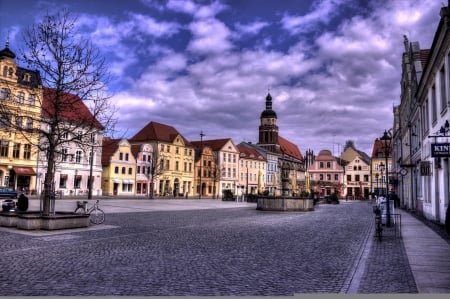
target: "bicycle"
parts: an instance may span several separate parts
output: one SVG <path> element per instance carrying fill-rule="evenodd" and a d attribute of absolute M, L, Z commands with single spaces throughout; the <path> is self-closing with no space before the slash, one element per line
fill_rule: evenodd
<path fill-rule="evenodd" d="M 99 203 L 98 199 L 93 205 L 92 207 L 88 208 L 87 209 L 87 205 L 88 201 L 77 201 L 77 206 L 75 210 L 75 213 L 80 214 L 86 214 L 90 215 L 90 222 L 94 224 L 100 224 L 104 222 L 105 218 L 105 214 L 103 210 L 102 210 L 98 207 Z"/>
<path fill-rule="evenodd" d="M 383 229 L 382 226 L 382 222 L 381 211 L 377 205 L 375 209 L 374 207 L 375 219 L 376 226 L 375 229 L 376 236 L 381 243 L 382 240 L 382 233 Z"/>

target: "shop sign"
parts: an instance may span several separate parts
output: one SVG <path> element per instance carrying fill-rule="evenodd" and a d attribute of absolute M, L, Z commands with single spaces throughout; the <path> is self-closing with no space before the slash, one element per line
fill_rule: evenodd
<path fill-rule="evenodd" d="M 450 143 L 435 143 L 431 144 L 431 156 L 434 157 L 450 157 Z"/>
<path fill-rule="evenodd" d="M 428 161 L 421 161 L 420 164 L 420 175 L 423 176 L 431 176 L 431 163 Z"/>

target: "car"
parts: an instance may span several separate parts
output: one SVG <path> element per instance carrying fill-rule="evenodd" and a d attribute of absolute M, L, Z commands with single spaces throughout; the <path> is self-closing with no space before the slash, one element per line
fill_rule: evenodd
<path fill-rule="evenodd" d="M 15 188 L 4 186 L 0 186 L 0 197 L 17 198 L 18 194 L 18 192 L 13 189 Z"/>
<path fill-rule="evenodd" d="M 7 212 L 15 209 L 16 205 L 15 201 L 12 199 L 7 199 L 2 201 L 2 211 Z"/>

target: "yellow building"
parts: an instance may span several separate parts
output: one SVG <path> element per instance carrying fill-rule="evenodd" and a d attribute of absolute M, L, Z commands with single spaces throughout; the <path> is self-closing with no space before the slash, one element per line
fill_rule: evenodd
<path fill-rule="evenodd" d="M 154 150 L 154 158 L 157 161 L 154 179 L 154 195 L 167 196 L 173 197 L 180 196 L 194 196 L 194 148 L 187 139 L 182 136 L 176 129 L 171 126 L 155 122 L 149 122 L 146 126 L 137 133 L 130 139 L 130 143 L 134 145 L 147 143 L 152 145 Z"/>
<path fill-rule="evenodd" d="M 131 195 L 135 195 L 136 162 L 136 160 L 132 152 L 130 143 L 125 139 L 117 139 L 103 138 L 102 147 L 102 166 L 103 170 L 102 175 L 102 190 L 104 195 L 118 195 L 122 196 Z"/>
<path fill-rule="evenodd" d="M 29 193 L 34 193 L 36 189 L 36 170 L 38 151 L 37 147 L 38 141 L 38 135 L 35 131 L 39 126 L 42 96 L 43 92 L 41 79 L 38 71 L 30 70 L 17 66 L 15 59 L 16 55 L 10 50 L 7 42 L 5 49 L 0 51 L 0 185 L 10 186 L 22 191 Z"/>

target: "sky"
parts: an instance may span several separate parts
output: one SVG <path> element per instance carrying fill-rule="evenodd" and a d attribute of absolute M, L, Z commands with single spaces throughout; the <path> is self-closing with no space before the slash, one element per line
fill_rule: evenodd
<path fill-rule="evenodd" d="M 10 49 L 18 55 L 23 47 L 23 30 L 42 19 L 43 14 L 65 8 L 78 18 L 78 29 L 105 57 L 112 80 L 107 85 L 117 110 L 116 135 L 130 138 L 152 120 L 172 126 L 190 141 L 200 141 L 200 132 L 204 134 L 203 140 L 210 139 L 232 138 L 234 143 L 247 142 L 257 143 L 261 112 L 265 109 L 265 99 L 269 91 L 278 120 L 279 135 L 297 145 L 303 155 L 309 148 L 316 154 L 325 149 L 339 156 L 347 140 L 352 140 L 356 148 L 371 156 L 374 141 L 393 125 L 393 106 L 399 104 L 402 55 L 404 51 L 404 35 L 410 40 L 419 42 L 421 49 L 430 49 L 440 17 L 440 8 L 448 3 L 435 0 L 232 0 L 195 1 L 191 0 L 133 0 L 121 1 L 99 0 L 60 1 L 44 0 L 0 0 L 0 49 L 9 41 Z"/>

